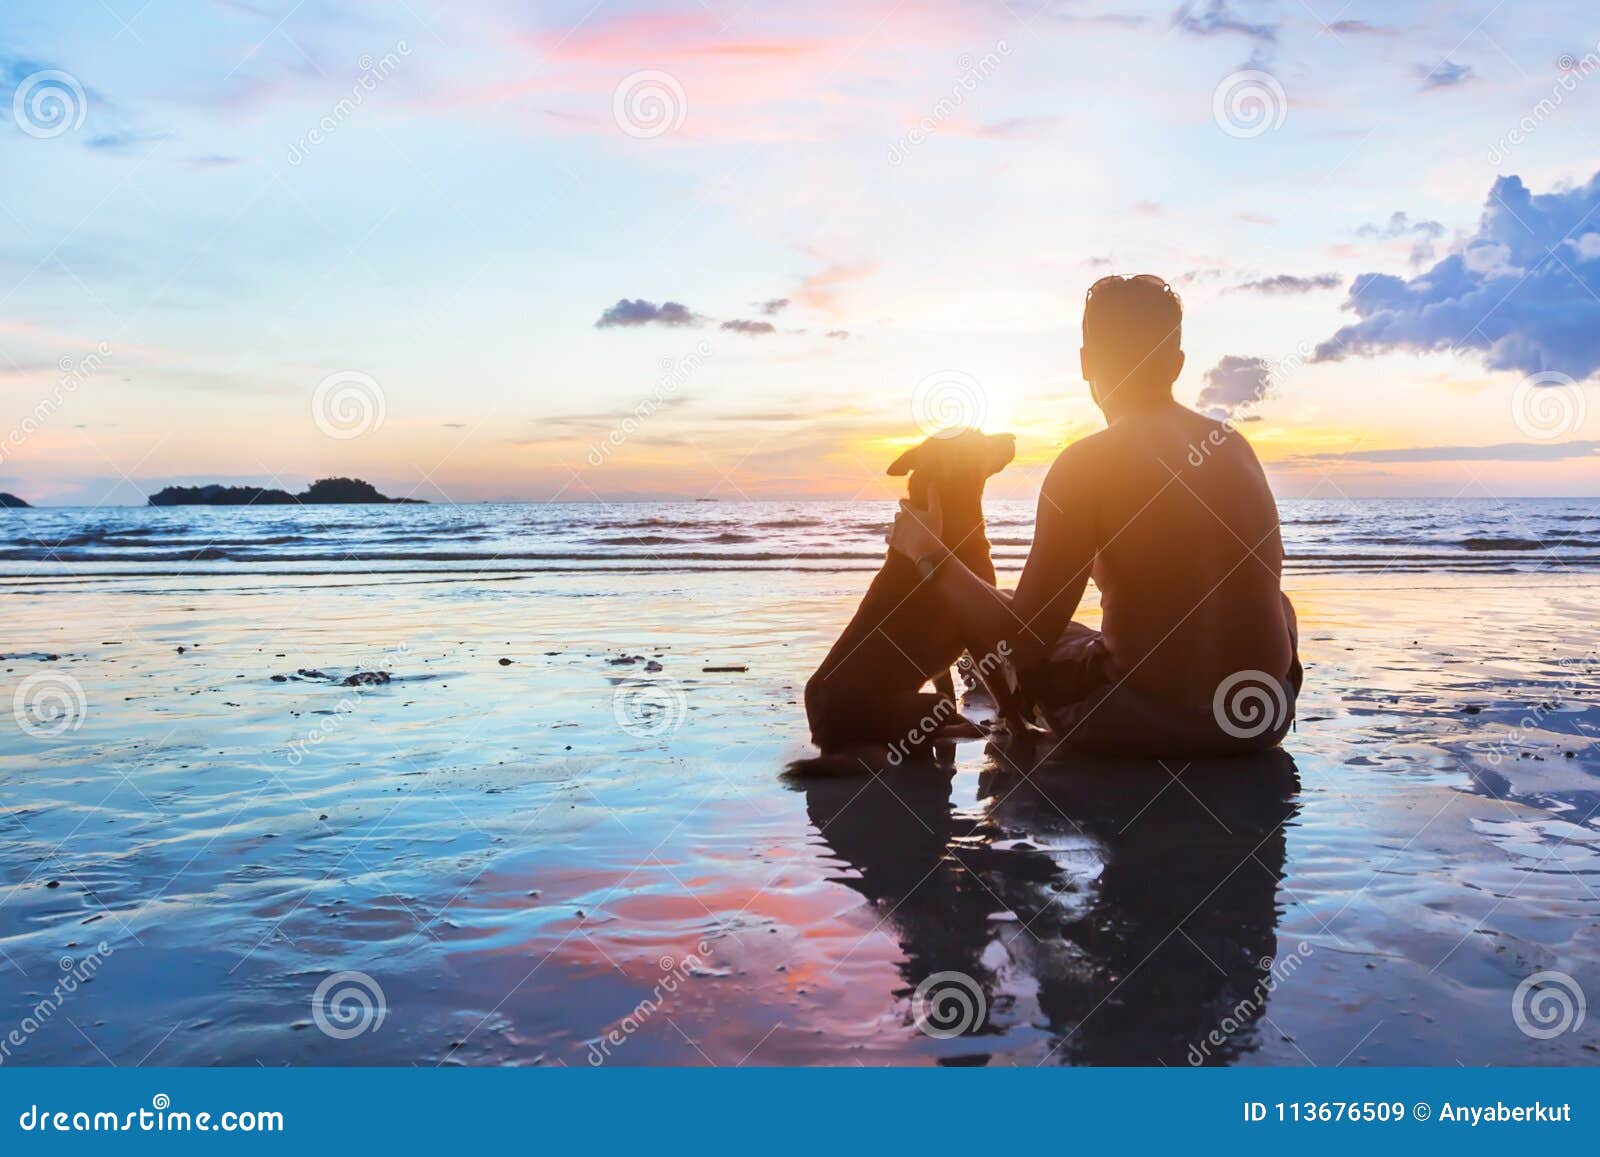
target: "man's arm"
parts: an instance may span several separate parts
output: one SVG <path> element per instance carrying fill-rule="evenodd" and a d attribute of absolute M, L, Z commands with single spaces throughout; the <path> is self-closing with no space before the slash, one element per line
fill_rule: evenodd
<path fill-rule="evenodd" d="M 1088 580 L 1096 549 L 1095 523 L 1089 483 L 1091 472 L 1084 467 L 1082 452 L 1072 446 L 1060 456 L 1045 479 L 1037 511 L 1034 541 L 1015 594 L 1008 596 L 980 578 L 941 546 L 919 519 L 916 526 L 905 525 L 916 513 L 908 511 L 898 518 L 890 543 L 913 559 L 939 560 L 932 579 L 944 604 L 960 625 L 964 639 L 981 653 L 996 651 L 1003 641 L 1013 662 L 1024 669 L 1046 655 L 1076 610 Z"/>

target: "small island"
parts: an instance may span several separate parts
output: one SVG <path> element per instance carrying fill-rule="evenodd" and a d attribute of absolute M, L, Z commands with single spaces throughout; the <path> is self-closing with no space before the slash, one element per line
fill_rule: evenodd
<path fill-rule="evenodd" d="M 0 508 L 15 508 L 24 509 L 31 508 L 29 503 L 22 499 L 16 496 L 6 492 L 0 492 Z"/>
<path fill-rule="evenodd" d="M 341 504 L 425 504 L 425 500 L 386 497 L 367 481 L 343 477 L 319 479 L 298 495 L 280 489 L 212 484 L 195 487 L 169 486 L 148 497 L 148 506 L 210 505 L 215 506 L 251 506 Z"/>

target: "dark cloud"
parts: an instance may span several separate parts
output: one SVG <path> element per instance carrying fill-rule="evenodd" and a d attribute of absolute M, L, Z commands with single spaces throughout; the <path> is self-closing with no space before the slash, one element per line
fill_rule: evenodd
<path fill-rule="evenodd" d="M 770 316 L 775 316 L 791 305 L 791 300 L 785 297 L 766 300 L 758 305 L 763 314 Z"/>
<path fill-rule="evenodd" d="M 119 152 L 131 149 L 141 144 L 155 143 L 166 139 L 166 134 L 156 133 L 145 133 L 128 130 L 100 133 L 90 137 L 84 143 L 87 148 L 104 151 Z"/>
<path fill-rule="evenodd" d="M 1205 385 L 1198 398 L 1197 405 L 1202 411 L 1219 418 L 1231 418 L 1265 399 L 1270 383 L 1271 364 L 1261 358 L 1226 355 L 1204 375 Z"/>
<path fill-rule="evenodd" d="M 984 139 L 999 140 L 1020 140 L 1035 139 L 1048 133 L 1061 123 L 1061 118 L 1050 116 L 1023 116 L 980 124 L 971 130 L 973 136 Z"/>
<path fill-rule="evenodd" d="M 1430 238 L 1441 237 L 1447 231 L 1440 222 L 1429 220 L 1412 220 L 1404 211 L 1395 211 L 1385 224 L 1365 224 L 1356 230 L 1358 236 L 1376 239 L 1392 239 L 1408 235 L 1418 235 Z"/>
<path fill-rule="evenodd" d="M 1306 455 L 1303 460 L 1326 461 L 1334 460 L 1391 463 L 1451 462 L 1460 461 L 1557 461 L 1600 456 L 1600 441 L 1575 440 L 1555 443 L 1507 443 L 1477 446 L 1426 446 Z"/>
<path fill-rule="evenodd" d="M 1232 9 L 1227 0 L 1207 0 L 1203 7 L 1193 2 L 1186 3 L 1174 14 L 1173 23 L 1181 30 L 1192 35 L 1204 37 L 1223 35 L 1238 35 L 1263 44 L 1273 44 L 1277 42 L 1278 25 L 1248 20 Z"/>
<path fill-rule="evenodd" d="M 668 301 L 659 306 L 643 299 L 621 299 L 613 306 L 607 309 L 595 323 L 596 328 L 640 326 L 653 323 L 670 326 L 682 326 L 696 324 L 702 319 L 680 303 Z"/>
<path fill-rule="evenodd" d="M 1446 257 L 1410 280 L 1378 272 L 1356 276 L 1344 307 L 1358 317 L 1316 348 L 1315 360 L 1324 362 L 1394 351 L 1421 352 L 1463 349 L 1478 352 L 1487 368 L 1528 374 L 1553 370 L 1582 380 L 1600 370 L 1600 261 L 1583 261 L 1584 252 L 1600 252 L 1600 179 L 1599 172 L 1584 186 L 1533 196 L 1517 176 L 1500 177 L 1492 187 L 1476 232 Z"/>
<path fill-rule="evenodd" d="M 1424 91 L 1458 86 L 1475 78 L 1476 74 L 1472 66 L 1459 64 L 1447 59 L 1432 68 L 1420 64 L 1416 66 L 1416 73 L 1420 77 Z"/>
<path fill-rule="evenodd" d="M 1364 225 L 1357 229 L 1357 236 L 1377 240 L 1391 240 L 1409 236 L 1415 238 L 1410 256 L 1414 265 L 1433 259 L 1435 253 L 1434 241 L 1446 234 L 1446 228 L 1439 222 L 1425 219 L 1413 220 L 1403 211 L 1395 211 L 1386 223 Z"/>
<path fill-rule="evenodd" d="M 721 323 L 720 329 L 754 336 L 771 334 L 776 332 L 776 327 L 769 322 L 743 319 L 733 319 Z"/>
<path fill-rule="evenodd" d="M 1281 295 L 1295 295 L 1339 288 L 1343 281 L 1342 275 L 1329 273 L 1305 277 L 1283 274 L 1244 282 L 1232 288 L 1229 292 L 1255 292 L 1270 296 Z"/>
<path fill-rule="evenodd" d="M 1398 29 L 1391 26 L 1377 25 L 1364 20 L 1353 19 L 1335 21 L 1327 26 L 1328 30 L 1338 35 L 1355 35 L 1390 36 L 1398 34 Z"/>
<path fill-rule="evenodd" d="M 651 396 L 636 403 L 630 407 L 551 415 L 527 421 L 533 429 L 527 433 L 509 435 L 502 440 L 517 445 L 536 445 L 559 440 L 609 427 L 615 427 L 630 419 L 635 421 L 672 409 L 691 404 L 694 400 L 689 394 L 670 393 Z"/>

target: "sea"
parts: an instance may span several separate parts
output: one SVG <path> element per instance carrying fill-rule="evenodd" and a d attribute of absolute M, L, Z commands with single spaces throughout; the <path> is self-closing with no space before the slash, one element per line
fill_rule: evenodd
<path fill-rule="evenodd" d="M 38 508 L 0 511 L 0 575 L 11 577 L 90 573 L 138 575 L 241 573 L 545 572 L 871 571 L 880 566 L 894 506 L 881 501 L 687 501 L 673 502 L 508 503 L 360 506 Z M 1425 571 L 1508 573 L 1586 570 L 1600 566 L 1600 499 L 1289 499 L 1280 503 L 1288 571 L 1357 571 L 1405 573 Z M 988 532 L 999 572 L 1020 571 L 1033 535 L 1032 503 L 997 499 L 987 505 Z"/>

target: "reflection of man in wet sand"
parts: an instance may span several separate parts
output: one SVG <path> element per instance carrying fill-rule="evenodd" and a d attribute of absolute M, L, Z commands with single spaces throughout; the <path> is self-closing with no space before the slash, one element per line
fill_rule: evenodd
<path fill-rule="evenodd" d="M 1171 390 L 1184 364 L 1181 302 L 1165 281 L 1148 276 L 1103 278 L 1089 290 L 1083 321 L 1082 369 L 1109 428 L 1066 447 L 1042 484 L 1033 546 L 1015 593 L 1002 593 L 970 571 L 939 541 L 940 511 L 903 507 L 889 542 L 928 575 L 974 654 L 989 654 L 1004 640 L 1019 672 L 1024 699 L 1069 747 L 1105 753 L 1163 755 L 1229 754 L 1274 746 L 1289 729 L 1300 681 L 1294 610 L 1280 590 L 1282 549 L 1276 505 L 1255 453 L 1238 431 L 1177 404 Z M 1103 628 L 1098 632 L 1071 621 L 1091 576 L 1102 596 Z"/>
<path fill-rule="evenodd" d="M 900 996 L 958 973 L 983 992 L 982 1009 L 961 1026 L 960 1040 L 920 1039 L 920 1045 L 950 1060 L 1010 1053 L 1059 1064 L 1228 1064 L 1263 1044 L 1257 1025 L 1277 984 L 1277 892 L 1286 856 L 1286 825 L 1295 813 L 1298 774 L 1288 752 L 1277 751 L 1183 766 L 1184 788 L 1173 787 L 1173 769 L 1153 761 L 1083 757 L 1033 768 L 1027 776 L 986 773 L 977 786 L 982 811 L 952 808 L 950 777 L 926 768 L 856 780 L 821 778 L 804 782 L 809 819 L 834 853 L 852 870 L 837 879 L 863 896 L 902 944 Z M 1039 1045 L 1032 1026 L 1048 1025 L 1048 1044 Z M 1014 920 L 996 920 L 998 909 L 1014 914 Z"/>

